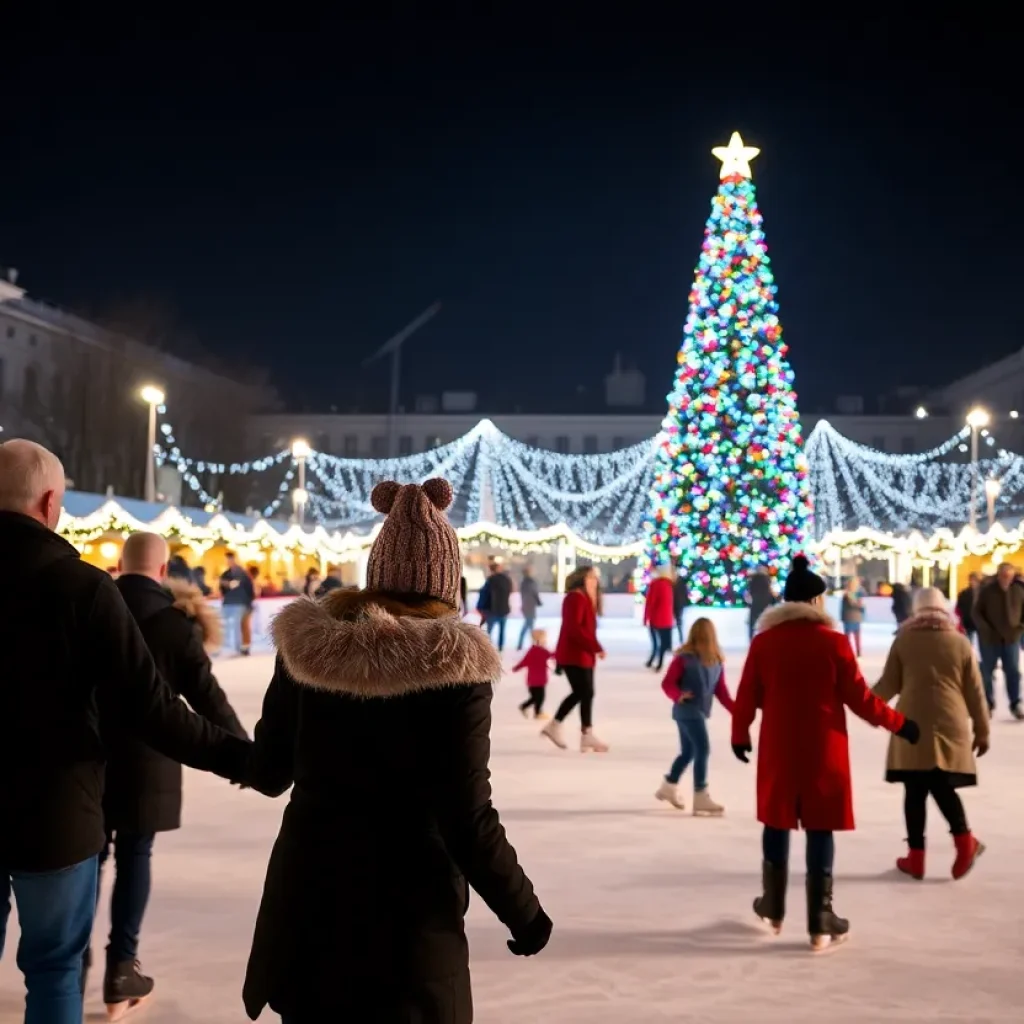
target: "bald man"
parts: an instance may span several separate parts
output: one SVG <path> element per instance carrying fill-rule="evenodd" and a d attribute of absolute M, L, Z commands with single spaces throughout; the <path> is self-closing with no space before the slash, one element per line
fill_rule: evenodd
<path fill-rule="evenodd" d="M 152 979 L 141 972 L 138 962 L 139 934 L 150 891 L 150 863 L 155 834 L 181 828 L 182 791 L 182 766 L 127 734 L 112 733 L 104 799 L 107 844 L 100 856 L 100 869 L 113 847 L 115 868 L 109 939 L 103 985 L 104 1001 L 109 1008 L 145 999 L 155 987 Z M 161 676 L 194 710 L 215 725 L 243 738 L 247 735 L 213 673 L 203 642 L 215 644 L 214 637 L 202 634 L 202 624 L 217 613 L 206 606 L 197 587 L 179 580 L 167 581 L 169 550 L 164 538 L 152 533 L 135 533 L 127 539 L 122 550 L 117 587 L 141 631 Z"/>
<path fill-rule="evenodd" d="M 81 561 L 75 548 L 53 532 L 59 521 L 64 489 L 63 466 L 53 454 L 32 442 L 14 439 L 0 446 L 0 565 L 5 576 L 0 598 L 3 651 L 0 661 L 0 954 L 2 950 L 11 891 L 16 899 L 22 933 L 17 959 L 27 981 L 26 1020 L 79 1024 L 82 1020 L 82 967 L 95 913 L 99 853 L 106 845 L 102 805 L 107 734 L 112 730 L 131 732 L 167 756 L 236 781 L 245 781 L 250 744 L 192 713 L 161 679 L 142 635 L 109 575 Z"/>

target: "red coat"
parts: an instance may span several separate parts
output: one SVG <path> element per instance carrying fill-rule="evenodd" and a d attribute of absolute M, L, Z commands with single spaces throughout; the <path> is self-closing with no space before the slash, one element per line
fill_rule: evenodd
<path fill-rule="evenodd" d="M 669 629 L 675 625 L 674 608 L 674 590 L 673 583 L 669 578 L 660 577 L 654 579 L 649 583 L 644 608 L 644 625 L 659 629 Z"/>
<path fill-rule="evenodd" d="M 560 665 L 568 665 L 586 668 L 593 668 L 595 664 L 595 655 L 603 651 L 596 634 L 597 618 L 593 603 L 588 595 L 581 588 L 568 592 L 565 596 L 562 607 L 562 622 L 555 653 L 556 662 Z"/>
<path fill-rule="evenodd" d="M 545 687 L 548 682 L 548 664 L 555 656 L 543 646 L 533 645 L 529 649 L 519 663 L 515 665 L 512 671 L 517 672 L 525 667 L 527 673 L 526 681 L 527 687 Z"/>
<path fill-rule="evenodd" d="M 780 829 L 853 830 L 854 822 L 845 706 L 870 724 L 897 732 L 906 718 L 869 691 L 848 642 L 824 612 L 802 603 L 785 603 L 763 614 L 747 657 L 735 701 L 732 722 L 732 743 L 750 743 L 750 729 L 758 709 L 762 712 L 757 752 L 757 814 L 759 822 Z"/>

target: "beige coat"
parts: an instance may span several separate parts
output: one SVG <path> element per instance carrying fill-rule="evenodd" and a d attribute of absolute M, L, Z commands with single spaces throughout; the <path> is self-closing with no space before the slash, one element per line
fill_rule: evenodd
<path fill-rule="evenodd" d="M 989 719 L 977 661 L 968 639 L 957 631 L 948 613 L 927 609 L 903 623 L 891 647 L 882 676 L 873 689 L 885 701 L 899 695 L 898 710 L 918 723 L 921 731 L 920 743 L 914 745 L 895 739 L 890 742 L 887 764 L 888 776 L 910 771 L 927 771 L 935 768 L 969 778 L 961 779 L 961 785 L 973 782 L 976 775 L 973 741 L 989 742 Z"/>

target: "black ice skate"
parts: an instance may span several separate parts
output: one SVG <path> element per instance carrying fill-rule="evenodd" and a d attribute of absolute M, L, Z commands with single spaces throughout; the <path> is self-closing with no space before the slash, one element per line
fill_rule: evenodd
<path fill-rule="evenodd" d="M 808 923 L 808 929 L 812 951 L 817 952 L 825 951 L 846 940 L 849 933 L 849 921 L 840 917 L 834 913 L 832 904 L 833 888 L 833 880 L 831 875 L 817 874 L 808 874 L 806 884 Z"/>
<path fill-rule="evenodd" d="M 103 996 L 109 1021 L 120 1021 L 129 1011 L 138 1007 L 150 997 L 154 989 L 154 979 L 141 974 L 139 961 L 128 961 L 118 964 L 108 964 L 103 986 Z"/>
<path fill-rule="evenodd" d="M 785 915 L 785 904 L 788 879 L 788 866 L 778 867 L 764 861 L 762 870 L 763 880 L 763 895 L 754 900 L 753 907 L 755 914 L 763 921 L 767 922 L 775 934 L 780 933 Z"/>

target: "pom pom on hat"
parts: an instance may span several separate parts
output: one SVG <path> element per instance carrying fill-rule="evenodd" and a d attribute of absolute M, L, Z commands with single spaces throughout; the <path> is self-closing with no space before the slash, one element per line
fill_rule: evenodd
<path fill-rule="evenodd" d="M 451 505 L 453 498 L 453 491 L 449 482 L 442 478 L 433 478 L 424 482 L 422 486 L 423 491 L 434 506 L 440 511 L 444 511 Z"/>
<path fill-rule="evenodd" d="M 799 554 L 793 557 L 791 569 L 787 577 L 784 589 L 784 600 L 798 602 L 808 602 L 825 593 L 827 587 L 825 582 L 822 578 L 811 571 L 809 561 L 805 555 Z"/>
<path fill-rule="evenodd" d="M 371 504 L 376 511 L 386 515 L 390 513 L 401 486 L 396 481 L 385 481 L 376 485 L 371 493 Z"/>

